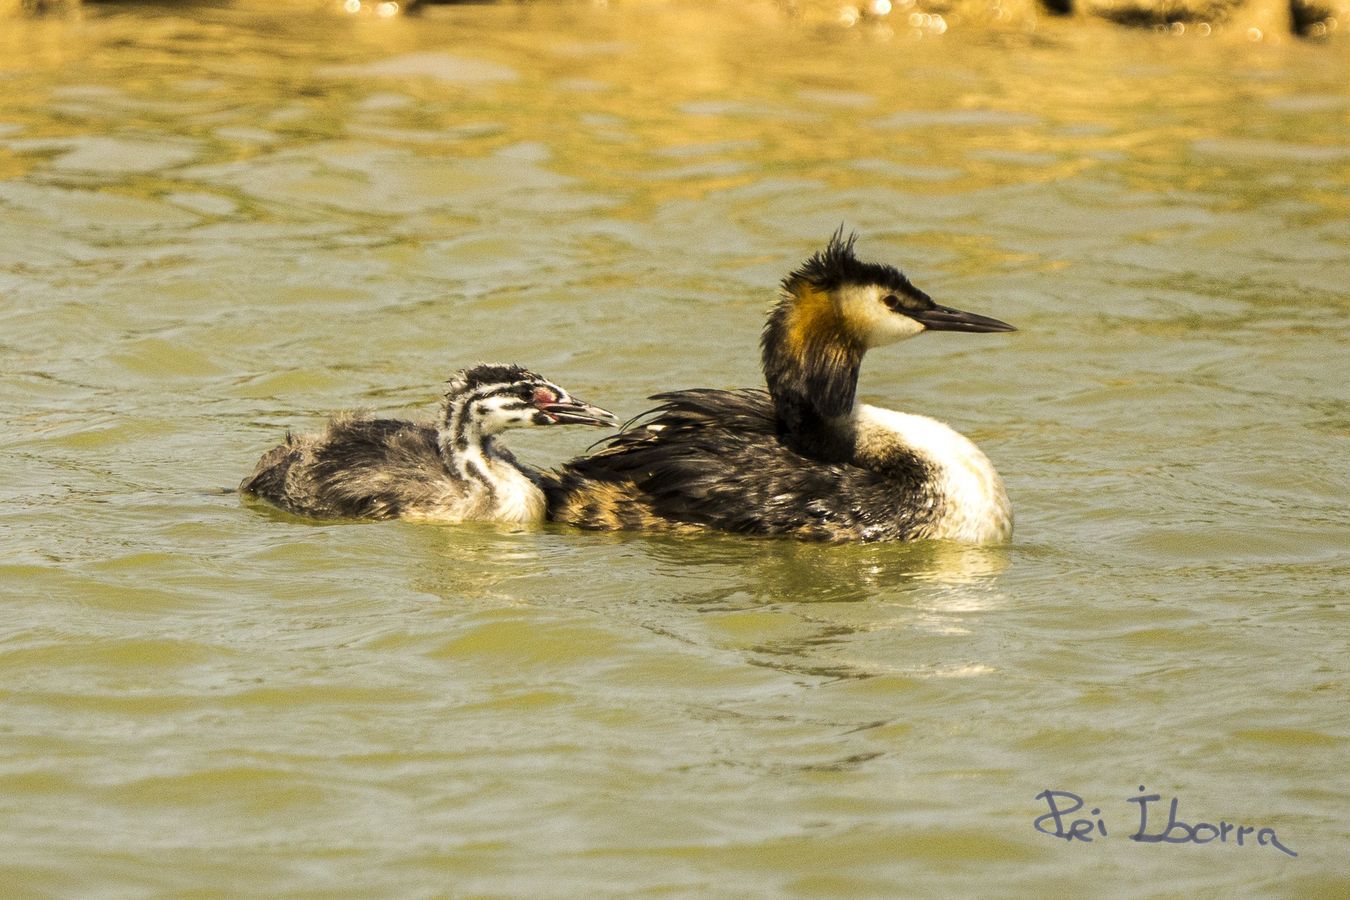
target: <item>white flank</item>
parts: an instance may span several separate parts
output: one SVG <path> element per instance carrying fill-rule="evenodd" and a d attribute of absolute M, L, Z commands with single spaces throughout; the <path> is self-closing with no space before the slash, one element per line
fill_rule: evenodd
<path fill-rule="evenodd" d="M 1003 542 L 1010 539 L 1012 532 L 1012 510 L 1002 480 L 989 460 L 974 443 L 945 424 L 932 418 L 860 404 L 855 410 L 854 417 L 859 450 L 863 455 L 884 454 L 887 446 L 898 442 L 922 457 L 933 468 L 944 512 L 931 537 L 977 543 Z"/>

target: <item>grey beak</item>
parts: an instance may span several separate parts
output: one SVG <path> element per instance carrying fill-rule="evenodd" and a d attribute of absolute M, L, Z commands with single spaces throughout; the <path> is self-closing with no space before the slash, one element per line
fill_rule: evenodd
<path fill-rule="evenodd" d="M 601 427 L 617 427 L 621 422 L 614 414 L 602 408 L 574 399 L 567 401 L 540 404 L 538 408 L 553 419 L 555 424 L 583 424 Z"/>
<path fill-rule="evenodd" d="M 935 306 L 929 310 L 906 311 L 907 315 L 923 324 L 928 330 L 939 331 L 956 331 L 978 333 L 1009 332 L 1017 330 L 1014 326 L 994 318 L 941 306 Z"/>

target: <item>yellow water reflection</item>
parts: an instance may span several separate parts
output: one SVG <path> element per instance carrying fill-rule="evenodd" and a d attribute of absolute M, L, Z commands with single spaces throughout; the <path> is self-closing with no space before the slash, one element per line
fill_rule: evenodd
<path fill-rule="evenodd" d="M 687 895 L 1032 896 L 1048 885 L 1090 896 L 1109 884 L 1239 895 L 1266 884 L 1300 896 L 1344 896 L 1345 805 L 1335 752 L 1344 694 L 1344 373 L 1347 197 L 1345 50 L 1191 23 L 1159 33 L 1037 19 L 1032 31 L 1011 2 L 985 4 L 979 29 L 954 6 L 870 3 L 844 28 L 838 4 L 455 5 L 388 17 L 320 4 L 88 5 L 74 17 L 6 18 L 0 31 L 0 558 L 0 877 L 11 892 L 38 894 Z M 938 334 L 869 355 L 859 391 L 865 402 L 938 416 L 979 442 L 1004 474 L 1019 517 L 1012 546 L 828 546 L 716 536 L 597 535 L 566 530 L 306 522 L 241 503 L 231 488 L 278 435 L 346 407 L 425 416 L 446 373 L 478 359 L 525 362 L 626 416 L 661 389 L 758 385 L 757 335 L 779 279 L 844 221 L 860 230 L 866 255 L 900 264 L 933 297 L 1018 323 L 1007 342 Z M 1031 827 L 1047 787 L 1122 805 L 1144 783 L 1204 816 L 1276 826 L 1300 859 L 1229 845 L 1068 844 Z M 581 452 L 592 436 L 536 434 L 511 445 L 538 466 Z"/>

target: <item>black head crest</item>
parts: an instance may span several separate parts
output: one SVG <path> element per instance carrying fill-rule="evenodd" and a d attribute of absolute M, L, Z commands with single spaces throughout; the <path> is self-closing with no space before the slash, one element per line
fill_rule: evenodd
<path fill-rule="evenodd" d="M 512 364 L 480 364 L 458 371 L 448 381 L 447 394 L 453 395 L 476 390 L 486 385 L 509 384 L 521 381 L 542 381 L 538 376 L 518 365 Z"/>
<path fill-rule="evenodd" d="M 860 261 L 853 252 L 858 236 L 855 232 L 845 233 L 842 225 L 831 237 L 826 248 L 814 254 L 784 279 L 784 287 L 790 291 L 793 285 L 804 281 L 821 290 L 830 291 L 846 284 L 877 284 L 896 291 L 906 291 L 912 287 L 906 277 L 894 266 Z"/>

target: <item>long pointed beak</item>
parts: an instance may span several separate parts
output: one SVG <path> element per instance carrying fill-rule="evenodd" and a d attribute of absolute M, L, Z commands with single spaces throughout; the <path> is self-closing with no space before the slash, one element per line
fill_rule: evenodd
<path fill-rule="evenodd" d="M 621 422 L 614 414 L 602 408 L 572 398 L 567 401 L 539 404 L 538 408 L 552 419 L 554 424 L 583 424 L 601 427 L 617 427 Z"/>
<path fill-rule="evenodd" d="M 1014 326 L 994 318 L 941 306 L 935 306 L 931 309 L 905 312 L 910 317 L 923 324 L 928 330 L 939 331 L 954 331 L 980 333 L 1009 332 L 1017 330 Z"/>

